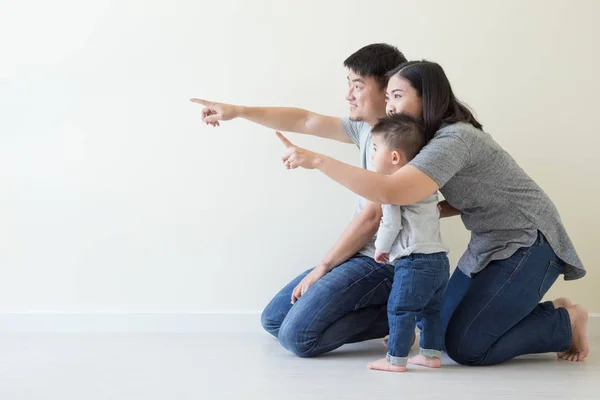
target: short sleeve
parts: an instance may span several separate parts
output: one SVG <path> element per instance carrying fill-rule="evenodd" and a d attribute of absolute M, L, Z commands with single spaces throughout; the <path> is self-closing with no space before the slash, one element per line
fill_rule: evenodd
<path fill-rule="evenodd" d="M 470 147 L 468 141 L 463 138 L 457 131 L 442 132 L 437 134 L 417 155 L 409 164 L 420 170 L 436 182 L 441 189 L 452 177 L 469 165 L 470 155 Z"/>
<path fill-rule="evenodd" d="M 358 121 L 354 121 L 347 117 L 342 117 L 341 121 L 345 131 L 349 138 L 358 146 L 360 146 L 361 140 L 361 135 L 365 130 L 367 126 L 367 122 Z"/>

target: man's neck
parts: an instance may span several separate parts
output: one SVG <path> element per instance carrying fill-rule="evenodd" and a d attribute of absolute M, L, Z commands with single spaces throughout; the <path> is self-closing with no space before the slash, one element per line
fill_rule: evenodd
<path fill-rule="evenodd" d="M 371 128 L 375 126 L 379 121 L 382 118 L 386 116 L 385 112 L 377 116 L 375 116 L 371 118 L 365 119 L 365 122 L 367 122 Z"/>

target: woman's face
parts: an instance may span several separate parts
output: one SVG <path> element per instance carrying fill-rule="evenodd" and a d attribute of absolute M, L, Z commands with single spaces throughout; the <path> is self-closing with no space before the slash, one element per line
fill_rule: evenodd
<path fill-rule="evenodd" d="M 411 85 L 409 81 L 397 75 L 395 75 L 389 79 L 386 94 L 386 113 L 389 115 L 399 113 L 403 113 L 411 115 L 416 118 L 421 119 L 423 118 L 423 106 L 422 99 L 418 94 L 415 88 Z"/>

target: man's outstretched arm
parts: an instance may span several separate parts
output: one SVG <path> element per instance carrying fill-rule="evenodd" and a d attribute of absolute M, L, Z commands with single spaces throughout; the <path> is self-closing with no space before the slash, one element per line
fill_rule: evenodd
<path fill-rule="evenodd" d="M 340 119 L 336 117 L 322 115 L 299 108 L 277 107 L 247 107 L 215 102 L 194 98 L 190 101 L 203 105 L 202 118 L 204 123 L 219 127 L 221 121 L 227 121 L 236 118 L 243 118 L 272 129 L 305 134 L 334 140 L 346 143 L 353 143 L 347 134 Z"/>

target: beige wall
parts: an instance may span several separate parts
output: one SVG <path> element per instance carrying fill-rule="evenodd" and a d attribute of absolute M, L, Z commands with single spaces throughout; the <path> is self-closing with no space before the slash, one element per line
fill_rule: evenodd
<path fill-rule="evenodd" d="M 187 102 L 187 97 L 198 96 L 247 104 L 300 106 L 331 115 L 346 114 L 344 58 L 360 47 L 375 41 L 393 42 L 410 58 L 427 58 L 443 64 L 458 96 L 472 106 L 485 127 L 545 189 L 557 205 L 589 273 L 585 280 L 557 284 L 551 295 L 566 295 L 600 313 L 598 231 L 600 219 L 597 153 L 600 142 L 595 117 L 599 111 L 598 49 L 600 1 L 521 1 L 305 1 L 245 0 L 154 2 L 129 1 L 81 2 L 60 0 L 35 4 L 13 2 L 0 13 L 0 34 L 3 52 L 0 67 L 0 271 L 0 311 L 252 311 L 257 310 L 292 276 L 317 262 L 344 227 L 354 207 L 354 196 L 315 172 L 288 173 L 279 166 L 280 145 L 270 131 L 240 120 L 214 130 L 200 125 L 199 108 Z M 292 136 L 298 143 L 354 163 L 358 152 L 351 146 Z M 458 220 L 444 222 L 444 233 L 455 261 L 466 245 L 466 233 Z"/>

